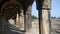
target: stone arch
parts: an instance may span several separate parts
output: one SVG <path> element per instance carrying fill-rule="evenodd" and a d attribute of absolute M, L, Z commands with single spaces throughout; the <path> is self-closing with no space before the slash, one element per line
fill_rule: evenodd
<path fill-rule="evenodd" d="M 16 1 L 16 2 L 11 2 L 10 1 L 3 4 L 2 8 L 1 9 L 1 13 L 4 14 L 3 16 L 8 13 L 9 10 L 11 13 L 10 13 L 12 15 L 12 14 L 16 14 L 17 12 L 22 12 L 20 11 L 22 8 L 21 4 L 19 2 Z M 4 13 L 5 13 L 5 14 Z M 7 16 L 8 16 L 8 15 Z"/>
<path fill-rule="evenodd" d="M 20 14 L 21 12 L 22 7 L 20 3 L 16 1 L 12 2 L 13 1 L 9 1 L 7 2 L 6 2 L 2 5 L 1 9 L 2 19 L 2 30 L 5 31 L 5 29 L 3 28 L 7 27 L 7 23 L 9 23 L 8 20 L 10 19 L 19 12 Z M 5 22 L 4 23 L 4 21 L 5 21 Z"/>

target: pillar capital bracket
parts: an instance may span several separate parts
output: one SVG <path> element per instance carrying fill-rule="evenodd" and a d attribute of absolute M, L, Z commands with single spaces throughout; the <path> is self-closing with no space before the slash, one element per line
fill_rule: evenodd
<path fill-rule="evenodd" d="M 43 4 L 42 9 L 45 9 L 50 10 L 51 8 L 51 0 L 44 0 Z"/>

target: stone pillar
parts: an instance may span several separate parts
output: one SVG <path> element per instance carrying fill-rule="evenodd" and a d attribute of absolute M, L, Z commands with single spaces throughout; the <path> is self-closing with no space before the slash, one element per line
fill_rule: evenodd
<path fill-rule="evenodd" d="M 38 11 L 39 21 L 39 34 L 42 34 L 43 31 L 41 30 L 43 30 L 42 25 L 42 10 L 40 10 Z"/>
<path fill-rule="evenodd" d="M 41 30 L 40 34 L 50 34 L 50 30 L 49 25 L 50 25 L 49 18 L 49 12 L 48 14 L 49 10 L 43 10 L 38 13 L 40 14 L 39 17 L 40 15 L 39 20 L 39 30 Z"/>
<path fill-rule="evenodd" d="M 49 11 L 51 8 L 51 0 L 40 0 L 42 1 L 38 0 L 36 1 L 37 5 L 37 9 L 39 12 L 38 11 L 39 15 L 39 34 L 50 34 L 51 33 L 50 30 L 50 23 L 49 18 L 50 14 L 49 16 Z"/>
<path fill-rule="evenodd" d="M 50 29 L 49 24 L 50 26 L 49 15 L 49 10 L 47 10 L 43 9 L 39 11 L 39 28 L 40 34 L 50 34 Z"/>
<path fill-rule="evenodd" d="M 2 33 L 2 18 L 0 13 L 0 34 Z"/>
<path fill-rule="evenodd" d="M 19 29 L 19 21 L 20 21 L 19 17 L 19 13 L 17 13 L 16 20 L 16 25 Z"/>
<path fill-rule="evenodd" d="M 26 13 L 25 18 L 25 23 L 24 28 L 25 26 L 25 31 L 28 31 L 32 26 L 31 14 L 31 12 L 32 6 L 29 6 Z"/>
<path fill-rule="evenodd" d="M 49 22 L 49 16 L 48 11 L 50 10 L 42 10 L 42 24 L 43 30 L 43 34 L 50 34 L 49 31 L 50 33 Z"/>
<path fill-rule="evenodd" d="M 1 20 L 2 24 L 2 28 L 1 26 L 2 30 L 1 34 L 7 34 L 9 32 L 6 32 L 10 29 L 8 29 L 9 25 L 8 27 L 8 22 L 4 17 L 0 18 L 3 20 Z"/>
<path fill-rule="evenodd" d="M 43 34 L 51 34 L 50 29 L 51 29 L 50 26 L 51 25 L 50 22 L 50 12 L 49 14 L 51 7 L 51 0 L 45 0 L 42 7 L 42 22 L 43 30 Z"/>
<path fill-rule="evenodd" d="M 23 10 L 19 10 L 22 12 L 17 12 L 16 20 L 16 24 L 19 29 L 20 30 L 22 26 L 25 27 L 23 26 L 24 20 Z"/>
<path fill-rule="evenodd" d="M 24 17 L 23 10 L 21 10 L 20 17 L 20 26 L 21 28 L 19 29 L 24 30 Z"/>

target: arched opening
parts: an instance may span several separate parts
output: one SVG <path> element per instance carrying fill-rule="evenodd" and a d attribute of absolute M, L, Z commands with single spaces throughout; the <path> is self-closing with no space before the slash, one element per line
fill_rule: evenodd
<path fill-rule="evenodd" d="M 35 34 L 39 34 L 39 25 L 38 16 L 38 12 L 36 4 L 36 2 L 35 0 L 32 6 L 32 29 L 34 30 L 32 30 Z"/>

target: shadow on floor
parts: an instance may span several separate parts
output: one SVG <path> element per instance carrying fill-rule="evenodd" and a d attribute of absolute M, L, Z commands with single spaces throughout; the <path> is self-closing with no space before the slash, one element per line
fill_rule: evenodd
<path fill-rule="evenodd" d="M 0 34 L 22 34 L 26 33 L 22 30 L 7 30 L 4 32 Z"/>
<path fill-rule="evenodd" d="M 4 29 L 6 30 L 0 34 L 24 34 L 26 32 L 24 30 L 20 30 L 17 28 L 15 28 L 17 27 L 11 24 L 7 24 Z"/>

